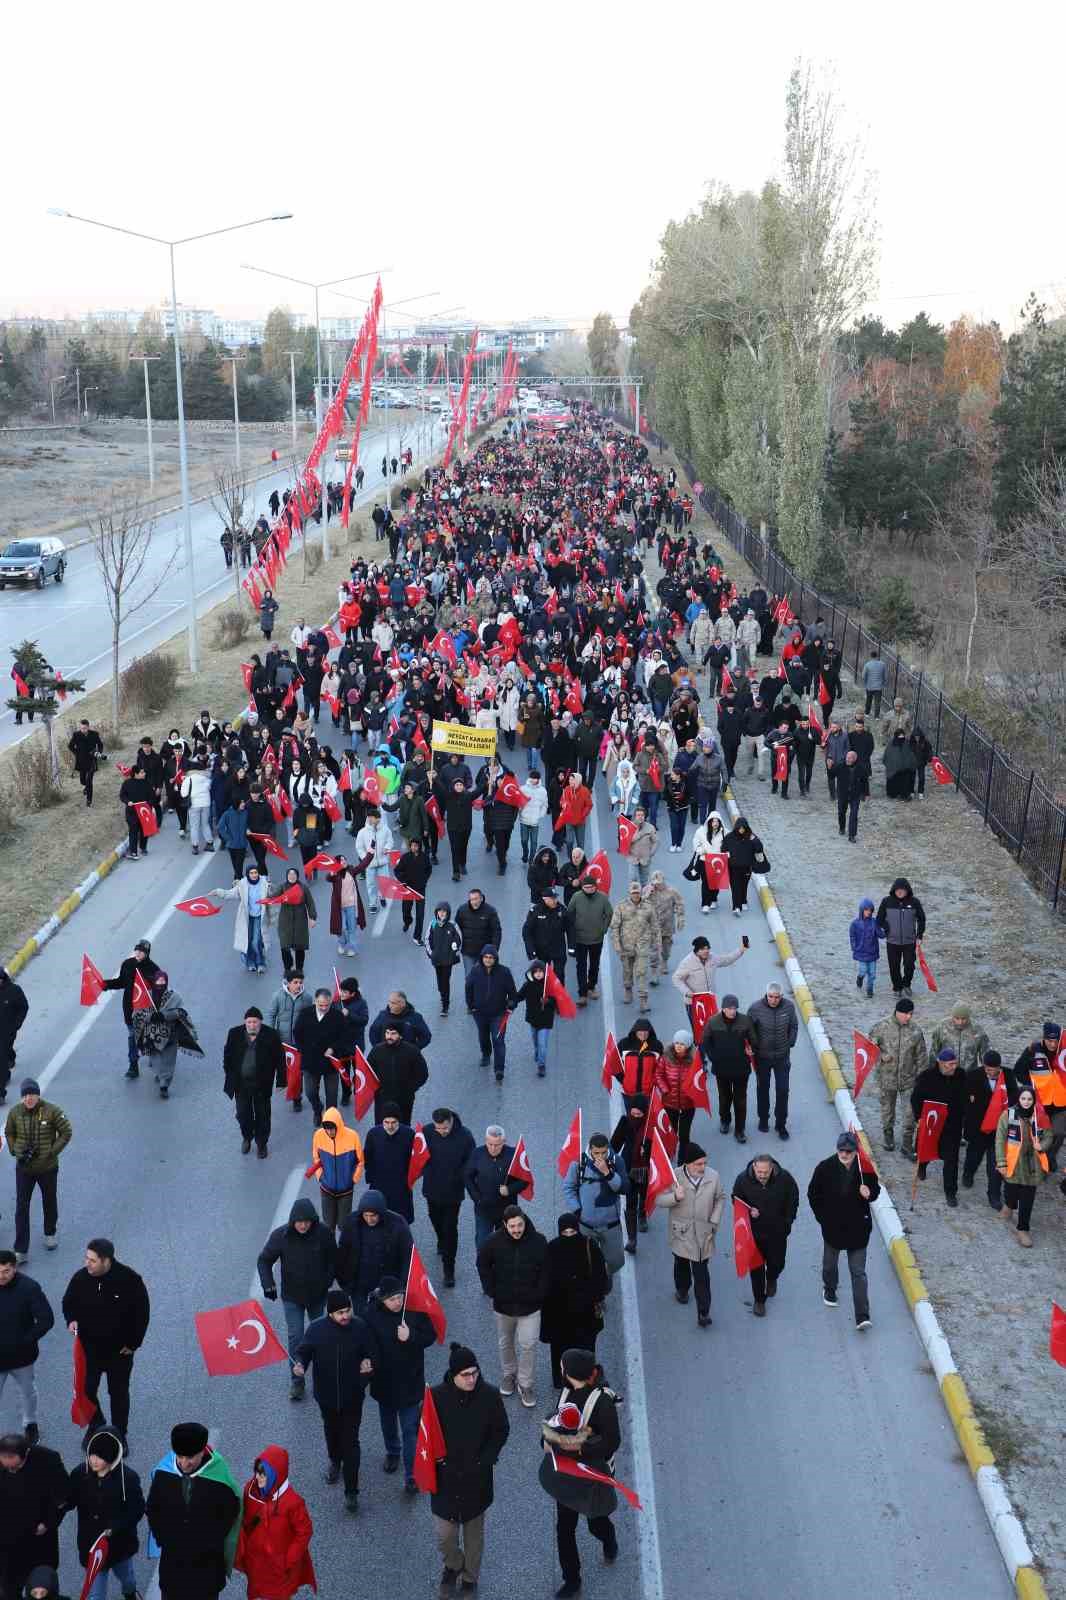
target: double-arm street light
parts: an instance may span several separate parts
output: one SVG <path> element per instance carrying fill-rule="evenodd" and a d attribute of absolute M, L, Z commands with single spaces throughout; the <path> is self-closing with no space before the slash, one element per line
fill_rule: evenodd
<path fill-rule="evenodd" d="M 53 380 L 49 380 L 51 407 L 51 414 L 53 426 L 56 422 L 56 414 L 55 401 L 56 389 L 68 381 L 68 375 L 62 374 Z"/>
<path fill-rule="evenodd" d="M 280 213 L 177 239 L 166 239 L 80 215 L 58 208 L 49 208 L 49 214 L 95 226 L 162 246 L 169 251 L 170 263 L 180 467 L 187 591 L 187 624 L 189 671 L 194 674 L 199 671 L 199 652 L 196 607 L 196 593 L 191 518 L 191 503 L 188 476 L 188 459 L 182 384 L 179 312 L 176 288 L 175 249 L 180 245 L 200 241 L 265 223 L 292 219 L 292 213 Z"/>

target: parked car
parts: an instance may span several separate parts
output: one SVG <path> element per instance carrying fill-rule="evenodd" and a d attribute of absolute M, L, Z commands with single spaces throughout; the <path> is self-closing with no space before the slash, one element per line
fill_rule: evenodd
<path fill-rule="evenodd" d="M 0 591 L 9 583 L 33 584 L 39 589 L 43 588 L 46 580 L 53 577 L 57 583 L 62 583 L 65 573 L 65 547 L 58 538 L 18 539 L 8 544 L 0 558 Z"/>

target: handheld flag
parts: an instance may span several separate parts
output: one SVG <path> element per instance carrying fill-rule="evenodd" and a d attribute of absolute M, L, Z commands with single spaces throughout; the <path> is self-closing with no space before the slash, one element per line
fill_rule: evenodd
<path fill-rule="evenodd" d="M 385 874 L 377 874 L 377 882 L 379 895 L 383 899 L 398 901 L 420 901 L 424 898 L 422 894 L 392 876 Z"/>
<path fill-rule="evenodd" d="M 445 1314 L 438 1298 L 431 1284 L 417 1247 L 413 1245 L 408 1272 L 405 1305 L 405 1309 L 421 1311 L 429 1317 L 436 1332 L 438 1344 L 444 1342 L 447 1324 Z"/>
<path fill-rule="evenodd" d="M 705 879 L 709 889 L 721 892 L 728 890 L 730 886 L 729 869 L 729 856 L 723 851 L 710 851 L 703 859 L 703 863 Z"/>
<path fill-rule="evenodd" d="M 437 1491 L 437 1463 L 446 1457 L 446 1445 L 430 1387 L 426 1384 L 417 1438 L 413 1475 L 421 1492 L 433 1494 Z"/>
<path fill-rule="evenodd" d="M 505 803 L 517 809 L 524 807 L 529 802 L 529 797 L 521 788 L 513 774 L 507 773 L 498 783 L 493 796 L 494 800 Z"/>
<path fill-rule="evenodd" d="M 1008 1100 L 1005 1082 L 1004 1073 L 1000 1072 L 993 1090 L 981 1124 L 980 1131 L 986 1134 L 991 1134 L 995 1132 L 998 1126 L 999 1118 L 1008 1107 Z"/>
<path fill-rule="evenodd" d="M 96 1403 L 88 1397 L 86 1386 L 87 1364 L 84 1348 L 79 1337 L 75 1336 L 73 1343 L 73 1378 L 71 1412 L 71 1422 L 80 1429 L 86 1427 L 96 1413 Z"/>
<path fill-rule="evenodd" d="M 1066 1312 L 1053 1302 L 1050 1330 L 1049 1348 L 1052 1358 L 1062 1366 L 1066 1366 Z"/>
<path fill-rule="evenodd" d="M 880 1048 L 860 1030 L 855 1029 L 853 1033 L 854 1055 L 854 1086 L 852 1090 L 853 1098 L 857 1101 L 867 1078 L 877 1064 L 880 1054 Z"/>
<path fill-rule="evenodd" d="M 80 999 L 80 1006 L 93 1006 L 104 991 L 104 980 L 100 972 L 87 954 L 83 954 Z"/>
<path fill-rule="evenodd" d="M 302 1058 L 301 1053 L 295 1046 L 288 1044 L 283 1044 L 283 1050 L 286 1072 L 286 1092 L 285 1097 L 287 1101 L 293 1102 L 301 1098 L 302 1092 Z"/>
<path fill-rule="evenodd" d="M 615 1478 L 567 1455 L 561 1451 L 550 1450 L 549 1454 L 555 1471 L 561 1475 L 598 1482 L 609 1486 L 617 1490 L 632 1508 L 642 1510 L 642 1504 L 637 1495 L 633 1490 Z"/>
<path fill-rule="evenodd" d="M 132 804 L 145 841 L 159 832 L 159 827 L 154 808 L 149 801 L 137 801 Z"/>
<path fill-rule="evenodd" d="M 934 755 L 929 762 L 938 785 L 951 785 L 955 781 L 953 775 L 940 757 Z"/>
<path fill-rule="evenodd" d="M 717 1013 L 719 1008 L 716 996 L 712 993 L 692 995 L 690 999 L 690 1010 L 691 1024 L 694 1040 L 699 1041 L 707 1024 Z"/>
<path fill-rule="evenodd" d="M 305 877 L 310 878 L 315 871 L 331 873 L 340 871 L 346 864 L 344 859 L 330 854 L 321 850 L 308 860 L 304 866 Z"/>
<path fill-rule="evenodd" d="M 733 1228 L 735 1269 L 738 1277 L 743 1277 L 765 1264 L 765 1260 L 755 1241 L 751 1224 L 750 1207 L 738 1197 L 733 1198 Z"/>
<path fill-rule="evenodd" d="M 627 817 L 620 815 L 617 820 L 618 842 L 618 853 L 628 856 L 632 842 L 637 830 L 636 824 Z"/>
<path fill-rule="evenodd" d="M 155 1009 L 154 1002 L 149 988 L 142 974 L 138 971 L 134 973 L 131 989 L 131 1010 L 142 1010 Z"/>
<path fill-rule="evenodd" d="M 262 1307 L 255 1299 L 249 1299 L 224 1308 L 195 1314 L 196 1333 L 208 1372 L 211 1377 L 237 1375 L 289 1359 L 287 1353 L 273 1331 Z"/>
<path fill-rule="evenodd" d="M 612 888 L 613 878 L 608 858 L 605 851 L 599 850 L 591 857 L 583 871 L 578 877 L 578 883 L 586 876 L 594 880 L 599 891 L 609 895 Z"/>
<path fill-rule="evenodd" d="M 857 1148 L 857 1167 L 861 1178 L 865 1176 L 876 1175 L 876 1167 L 868 1154 L 863 1144 L 863 1137 L 858 1128 L 851 1124 L 849 1130 L 855 1139 Z"/>
<path fill-rule="evenodd" d="M 261 844 L 265 853 L 279 858 L 283 860 L 287 860 L 287 853 L 271 834 L 249 831 L 247 837 Z M 275 820 L 281 820 L 276 815 Z"/>
<path fill-rule="evenodd" d="M 545 965 L 545 974 L 543 994 L 544 1000 L 553 999 L 560 1017 L 570 1020 L 576 1017 L 577 1011 L 576 1003 L 556 974 L 553 966 L 550 962 Z"/>
<path fill-rule="evenodd" d="M 708 1072 L 698 1053 L 694 1053 L 693 1061 L 687 1069 L 682 1080 L 681 1089 L 683 1096 L 687 1097 L 696 1108 L 703 1108 L 709 1115 L 712 1110 L 709 1093 Z"/>
<path fill-rule="evenodd" d="M 657 1131 L 671 1162 L 677 1159 L 679 1141 L 677 1132 L 664 1105 L 658 1085 L 653 1085 L 650 1096 L 645 1121 L 643 1138 L 645 1142 L 652 1137 L 653 1131 Z"/>
<path fill-rule="evenodd" d="M 276 895 L 265 897 L 261 903 L 265 905 L 293 905 L 300 904 L 303 900 L 304 891 L 299 883 L 293 883 L 282 890 Z"/>
<path fill-rule="evenodd" d="M 944 1102 L 924 1101 L 917 1129 L 917 1160 L 920 1165 L 938 1159 L 940 1138 L 948 1115 L 948 1107 Z"/>
<path fill-rule="evenodd" d="M 332 823 L 340 822 L 342 815 L 342 808 L 332 793 L 324 792 L 322 799 L 322 809 Z"/>
<path fill-rule="evenodd" d="M 580 1160 L 583 1147 L 582 1132 L 582 1114 L 580 1108 L 575 1112 L 566 1137 L 557 1157 L 557 1169 L 561 1178 L 565 1176 L 571 1164 Z"/>
<path fill-rule="evenodd" d="M 938 991 L 938 986 L 925 958 L 921 942 L 919 940 L 916 945 L 916 951 L 920 968 L 930 991 L 934 993 Z"/>
<path fill-rule="evenodd" d="M 407 1178 L 408 1187 L 413 1189 L 430 1158 L 430 1152 L 423 1128 L 420 1122 L 416 1128 L 408 1165 Z"/>
<path fill-rule="evenodd" d="M 675 1175 L 658 1129 L 652 1131 L 650 1147 L 645 1206 L 646 1215 L 651 1216 L 660 1194 L 673 1187 L 675 1182 Z"/>
<path fill-rule="evenodd" d="M 523 1200 L 530 1201 L 534 1198 L 535 1186 L 534 1178 L 524 1142 L 524 1137 L 520 1137 L 506 1176 L 521 1180 L 525 1188 Z"/>
<path fill-rule="evenodd" d="M 222 908 L 211 901 L 202 897 L 175 903 L 175 908 L 195 918 L 211 917 L 220 913 Z"/>
<path fill-rule="evenodd" d="M 85 1565 L 85 1577 L 81 1593 L 80 1600 L 87 1600 L 99 1574 L 103 1568 L 109 1554 L 110 1544 L 108 1530 L 100 1534 L 89 1549 Z"/>
<path fill-rule="evenodd" d="M 380 1089 L 380 1081 L 361 1050 L 357 1046 L 353 1058 L 353 1099 L 355 1120 L 361 1120 L 367 1113 Z"/>
<path fill-rule="evenodd" d="M 624 1070 L 621 1056 L 612 1031 L 607 1033 L 601 1071 L 601 1081 L 604 1088 L 610 1092 L 613 1082 L 617 1078 L 621 1078 Z"/>
<path fill-rule="evenodd" d="M 786 783 L 789 776 L 789 754 L 788 747 L 781 742 L 774 747 L 773 778 L 775 782 Z"/>

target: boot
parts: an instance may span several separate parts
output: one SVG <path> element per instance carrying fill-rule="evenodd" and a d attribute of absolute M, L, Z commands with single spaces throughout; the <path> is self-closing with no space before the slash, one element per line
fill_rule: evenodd
<path fill-rule="evenodd" d="M 1031 1235 L 1028 1231 L 1018 1230 L 1017 1235 L 1018 1244 L 1022 1247 L 1027 1249 L 1032 1248 L 1032 1240 Z"/>
<path fill-rule="evenodd" d="M 305 1396 L 305 1379 L 302 1377 L 291 1376 L 289 1399 L 293 1402 L 298 1402 L 303 1400 Z"/>
<path fill-rule="evenodd" d="M 633 992 L 631 987 L 625 987 L 624 990 L 623 999 L 625 1004 L 631 1004 L 633 1001 Z"/>
<path fill-rule="evenodd" d="M 643 1012 L 648 1010 L 650 1003 L 650 999 L 648 993 L 642 993 L 639 997 L 639 1004 Z"/>

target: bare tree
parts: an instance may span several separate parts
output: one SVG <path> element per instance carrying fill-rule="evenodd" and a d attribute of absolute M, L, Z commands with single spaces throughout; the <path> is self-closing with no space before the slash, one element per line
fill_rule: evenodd
<path fill-rule="evenodd" d="M 239 604 L 241 596 L 241 570 L 239 548 L 246 513 L 250 517 L 254 508 L 254 500 L 247 475 L 236 469 L 222 469 L 215 473 L 214 490 L 210 497 L 212 506 L 223 525 L 223 529 L 229 531 L 232 539 L 232 569 L 235 587 L 235 596 Z"/>
<path fill-rule="evenodd" d="M 116 737 L 120 731 L 119 688 L 119 657 L 123 630 L 131 618 L 153 599 L 170 575 L 177 561 L 178 547 L 176 542 L 159 565 L 149 559 L 156 553 L 156 522 L 135 499 L 114 499 L 110 505 L 90 520 L 94 555 L 102 579 L 112 626 L 112 723 Z"/>

